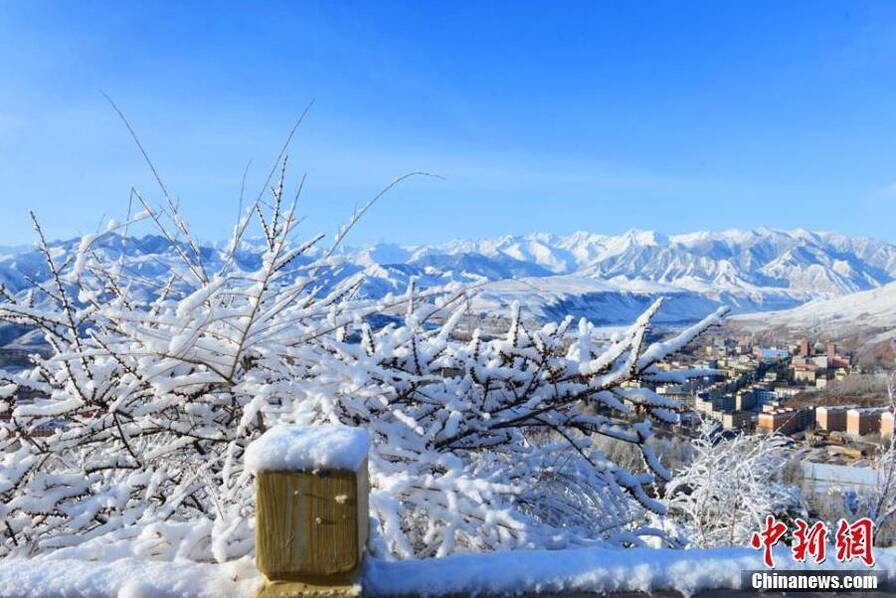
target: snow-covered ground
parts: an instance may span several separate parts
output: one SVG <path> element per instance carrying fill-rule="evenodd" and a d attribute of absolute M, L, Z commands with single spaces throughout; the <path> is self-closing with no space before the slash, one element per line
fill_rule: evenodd
<path fill-rule="evenodd" d="M 167 562 L 128 558 L 111 561 L 61 560 L 44 558 L 40 559 L 0 559 L 0 596 L 13 598 L 35 597 L 60 597 L 173 598 L 177 597 L 220 598 L 254 596 L 261 582 L 260 575 L 249 558 L 222 565 L 188 562 Z"/>
<path fill-rule="evenodd" d="M 702 589 L 740 588 L 741 570 L 764 570 L 760 552 L 747 548 L 721 548 L 700 550 L 644 549 L 621 550 L 597 548 L 554 551 L 539 550 L 492 553 L 487 555 L 462 555 L 424 561 L 369 562 L 365 576 L 366 586 L 373 594 L 381 596 L 466 594 L 477 593 L 487 594 L 592 592 L 613 593 L 662 590 L 674 590 L 686 596 Z M 877 550 L 878 569 L 886 570 L 891 581 L 896 573 L 896 549 Z M 793 561 L 787 547 L 775 552 L 776 569 L 801 569 L 807 566 Z M 856 568 L 826 561 L 819 569 Z"/>
<path fill-rule="evenodd" d="M 723 548 L 699 550 L 584 548 L 560 551 L 510 551 L 473 555 L 459 555 L 438 559 L 394 561 L 367 559 L 363 581 L 365 593 L 374 596 L 496 595 L 522 593 L 602 592 L 607 593 L 671 590 L 686 596 L 702 589 L 739 588 L 742 570 L 763 570 L 760 553 L 750 548 Z M 0 561 L 0 597 L 32 596 L 37 597 L 78 596 L 135 598 L 150 597 L 253 597 L 262 580 L 249 557 L 223 565 L 126 559 L 107 562 L 44 559 L 8 559 Z M 885 570 L 891 583 L 896 577 L 896 549 L 878 549 L 876 570 Z M 788 548 L 776 550 L 777 570 L 810 568 L 792 560 Z M 865 569 L 860 565 L 840 565 L 831 559 L 816 569 Z"/>

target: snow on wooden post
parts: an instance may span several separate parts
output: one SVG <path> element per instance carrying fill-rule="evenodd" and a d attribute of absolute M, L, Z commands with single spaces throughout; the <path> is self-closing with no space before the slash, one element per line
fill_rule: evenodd
<path fill-rule="evenodd" d="M 367 455 L 370 444 L 369 434 L 362 429 L 338 425 L 280 425 L 270 429 L 248 447 L 245 466 L 256 475 L 256 565 L 268 581 L 259 596 L 281 596 L 302 595 L 316 592 L 355 594 L 360 591 L 357 580 L 369 532 Z"/>

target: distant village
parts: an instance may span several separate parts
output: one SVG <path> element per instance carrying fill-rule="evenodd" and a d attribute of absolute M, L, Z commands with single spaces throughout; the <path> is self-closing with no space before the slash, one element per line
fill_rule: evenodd
<path fill-rule="evenodd" d="M 670 370 L 703 369 L 707 372 L 682 384 L 659 385 L 653 390 L 664 396 L 677 399 L 692 410 L 682 417 L 682 427 L 694 429 L 701 419 L 713 419 L 724 433 L 779 433 L 792 438 L 794 448 L 803 451 L 802 458 L 813 462 L 845 465 L 859 464 L 879 447 L 881 439 L 890 439 L 894 432 L 893 408 L 887 404 L 885 389 L 857 399 L 856 393 L 847 391 L 849 380 L 875 377 L 854 365 L 852 354 L 841 352 L 836 343 L 805 338 L 785 346 L 765 346 L 748 337 L 731 337 L 722 333 L 707 336 L 663 367 Z"/>

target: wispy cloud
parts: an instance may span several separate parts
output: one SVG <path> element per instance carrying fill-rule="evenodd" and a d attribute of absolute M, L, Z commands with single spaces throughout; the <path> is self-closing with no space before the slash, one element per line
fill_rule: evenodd
<path fill-rule="evenodd" d="M 567 156 L 509 153 L 459 153 L 411 152 L 404 150 L 321 148 L 316 146 L 314 156 L 310 158 L 311 166 L 320 176 L 329 178 L 337 173 L 359 182 L 390 172 L 397 175 L 410 170 L 425 170 L 446 177 L 447 184 L 480 189 L 484 191 L 496 190 L 509 191 L 521 188 L 562 191 L 574 188 L 580 191 L 597 190 L 641 190 L 682 192 L 719 190 L 747 186 L 745 182 L 698 174 L 661 172 L 638 166 L 631 166 Z M 351 165 L 350 171 L 345 171 L 346 165 Z"/>

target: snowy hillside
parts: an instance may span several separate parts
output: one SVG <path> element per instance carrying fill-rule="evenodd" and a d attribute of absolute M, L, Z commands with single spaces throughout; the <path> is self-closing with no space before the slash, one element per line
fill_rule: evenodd
<path fill-rule="evenodd" d="M 868 338 L 868 343 L 885 340 L 896 333 L 896 282 L 882 287 L 841 297 L 816 300 L 794 309 L 768 312 L 760 314 L 743 314 L 732 318 L 734 324 L 749 329 L 759 331 L 771 329 L 801 333 L 821 333 L 836 337 L 859 332 L 868 332 L 881 331 L 881 336 Z"/>
<path fill-rule="evenodd" d="M 653 301 L 662 296 L 666 298 L 663 311 L 655 321 L 665 324 L 678 324 L 692 321 L 701 314 L 710 313 L 718 307 L 718 303 L 707 296 L 670 285 L 639 280 L 627 280 L 622 278 L 606 281 L 572 275 L 559 275 L 539 278 L 531 277 L 498 281 L 485 285 L 473 300 L 473 309 L 479 313 L 503 313 L 515 301 L 528 308 L 530 315 L 542 321 L 560 320 L 567 315 L 587 318 L 597 325 L 617 325 L 632 321 L 647 309 Z"/>
<path fill-rule="evenodd" d="M 865 238 L 852 238 L 833 233 L 760 229 L 752 231 L 701 232 L 670 236 L 651 231 L 633 230 L 617 236 L 582 232 L 561 236 L 541 233 L 479 240 L 461 240 L 433 246 L 402 246 L 386 243 L 342 250 L 342 260 L 328 275 L 333 284 L 354 276 L 362 279 L 361 295 L 372 298 L 403 293 L 412 279 L 422 288 L 454 283 L 475 285 L 482 293 L 473 306 L 482 311 L 518 300 L 532 317 L 584 316 L 605 324 L 628 321 L 660 294 L 671 298 L 665 317 L 670 321 L 694 321 L 722 302 L 741 312 L 789 309 L 810 301 L 878 288 L 896 279 L 896 245 Z M 180 258 L 170 242 L 161 235 L 130 239 L 110 234 L 97 243 L 97 250 L 115 256 L 126 253 L 135 282 L 151 289 L 153 281 L 170 279 Z M 26 247 L 0 248 L 0 283 L 13 292 L 23 292 L 49 276 L 38 253 Z M 243 241 L 236 260 L 248 272 L 260 268 L 261 242 Z M 207 268 L 213 272 L 223 263 L 225 248 L 217 243 L 201 248 Z M 78 239 L 53 244 L 60 253 L 74 253 Z"/>

